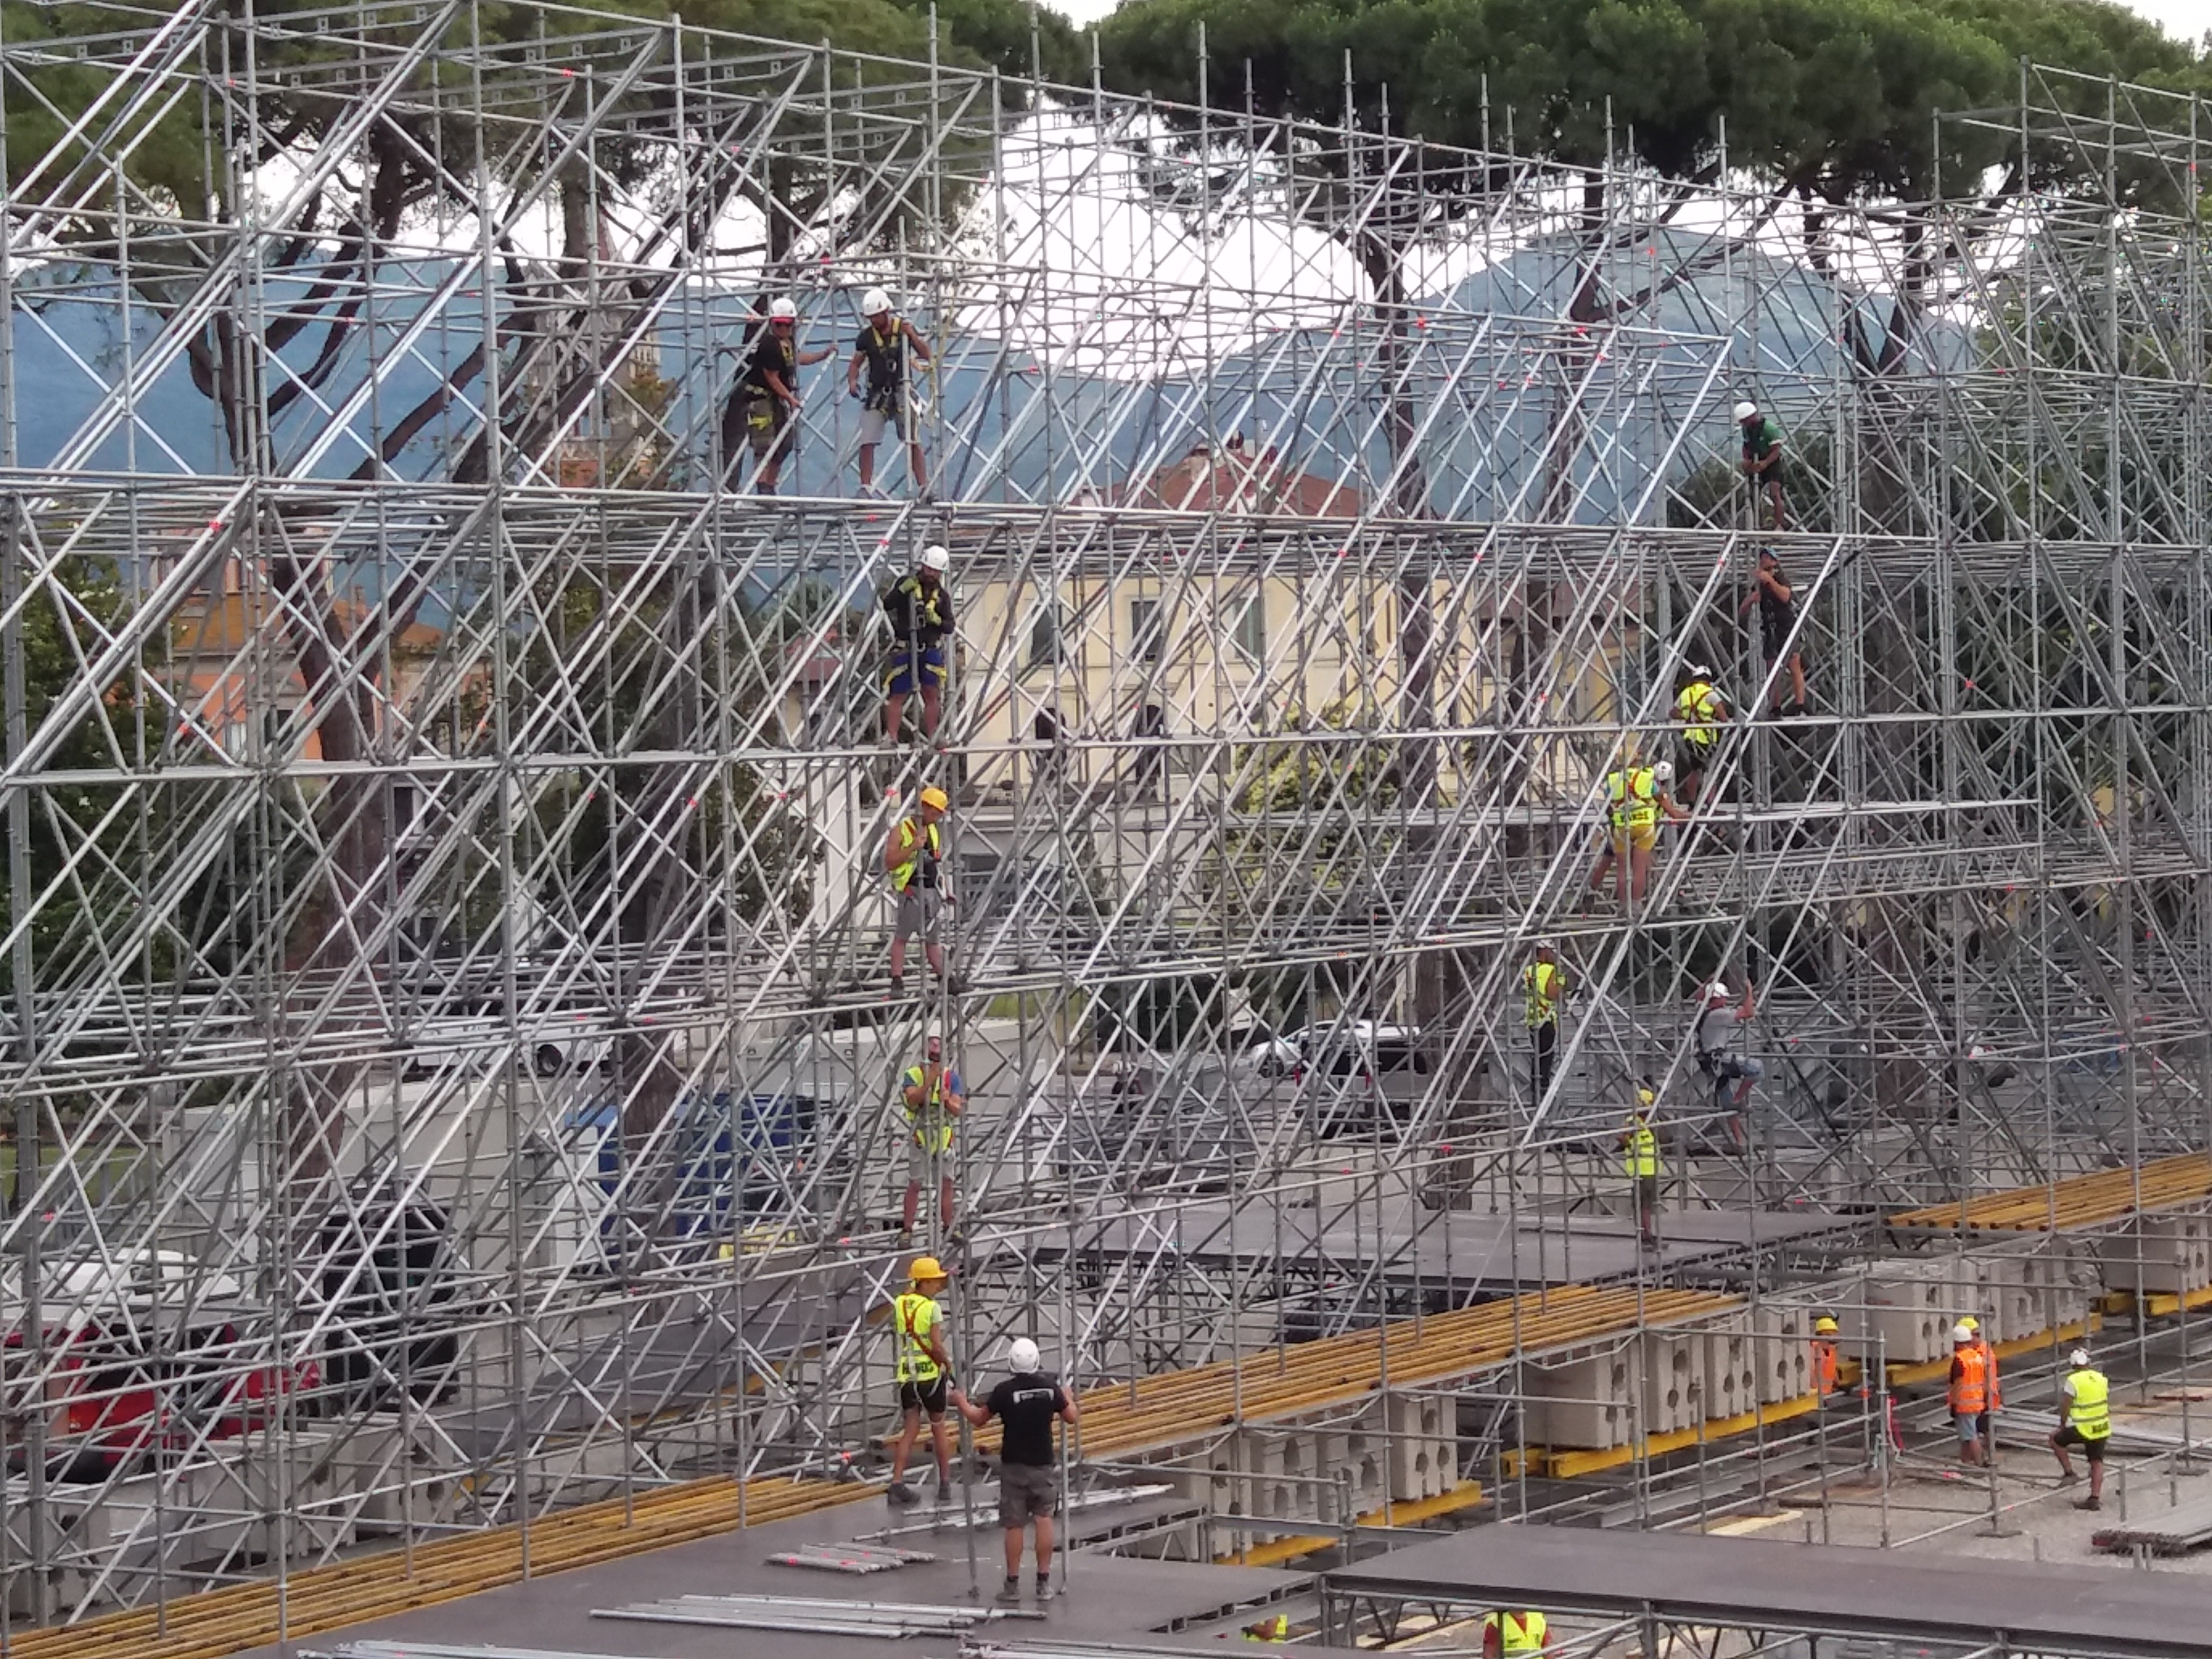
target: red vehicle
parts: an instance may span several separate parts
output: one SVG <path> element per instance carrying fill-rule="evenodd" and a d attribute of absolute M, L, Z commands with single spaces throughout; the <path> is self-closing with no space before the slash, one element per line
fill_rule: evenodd
<path fill-rule="evenodd" d="M 0 1288 L 7 1328 L 0 1344 L 0 1433 L 10 1473 L 25 1468 L 29 1451 L 23 1426 L 35 1413 L 44 1422 L 46 1467 L 51 1479 L 79 1482 L 100 1481 L 161 1452 L 182 1453 L 204 1442 L 236 1437 L 267 1424 L 273 1400 L 289 1390 L 295 1399 L 320 1387 L 319 1366 L 312 1359 L 285 1367 L 267 1364 L 269 1317 L 240 1297 L 235 1279 L 176 1252 L 140 1251 L 120 1261 L 82 1263 L 54 1270 L 40 1299 L 43 1343 L 30 1342 L 19 1279 Z"/>

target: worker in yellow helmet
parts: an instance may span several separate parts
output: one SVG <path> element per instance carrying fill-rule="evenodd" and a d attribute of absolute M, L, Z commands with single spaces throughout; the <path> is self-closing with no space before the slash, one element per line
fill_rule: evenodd
<path fill-rule="evenodd" d="M 890 832 L 882 860 L 893 884 L 896 906 L 890 956 L 891 994 L 904 994 L 908 939 L 916 933 L 922 935 L 926 961 L 931 971 L 944 975 L 945 961 L 939 933 L 940 910 L 952 902 L 941 872 L 944 841 L 942 822 L 950 805 L 949 795 L 934 786 L 921 789 L 915 813 L 901 817 Z"/>
<path fill-rule="evenodd" d="M 1537 943 L 1532 962 L 1523 967 L 1522 978 L 1525 998 L 1524 1017 L 1532 1044 L 1532 1105 L 1540 1105 L 1549 1090 L 1556 1055 L 1560 1000 L 1571 993 L 1571 982 L 1559 963 L 1556 949 L 1550 940 Z"/>
<path fill-rule="evenodd" d="M 2091 1365 L 2091 1358 L 2086 1348 L 2076 1348 L 2070 1355 L 2071 1370 L 2062 1387 L 2062 1424 L 2050 1438 L 2061 1468 L 2063 1483 L 2070 1485 L 2077 1479 L 2068 1455 L 2068 1447 L 2080 1447 L 2089 1465 L 2089 1496 L 2075 1502 L 2075 1508 L 2093 1511 L 2100 1510 L 2105 1454 L 2112 1430 L 2107 1377 Z"/>
<path fill-rule="evenodd" d="M 1515 1659 L 1516 1656 L 1540 1654 L 1550 1647 L 1547 1621 L 1543 1613 L 1531 1609 L 1496 1610 L 1487 1615 L 1484 1622 L 1481 1652 L 1484 1659 Z"/>
<path fill-rule="evenodd" d="M 901 1097 L 907 1115 L 908 1131 L 908 1181 L 904 1193 L 900 1248 L 911 1244 L 917 1221 L 921 1186 L 934 1163 L 939 1173 L 939 1224 L 949 1239 L 957 1243 L 954 1180 L 951 1157 L 956 1121 L 965 1108 L 964 1084 L 958 1071 L 945 1064 L 941 1038 L 933 1032 L 927 1039 L 923 1062 L 905 1068 L 901 1079 Z"/>
<path fill-rule="evenodd" d="M 1656 1247 L 1656 1218 L 1659 1208 L 1660 1169 L 1659 1140 L 1652 1121 L 1656 1103 L 1656 1088 L 1652 1078 L 1639 1079 L 1634 1086 L 1634 1106 L 1619 1137 L 1624 1157 L 1624 1170 L 1631 1181 L 1641 1243 Z"/>
<path fill-rule="evenodd" d="M 947 1282 L 947 1275 L 936 1257 L 919 1256 L 909 1269 L 910 1287 L 893 1302 L 895 1374 L 902 1419 L 901 1432 L 893 1449 L 890 1486 L 886 1496 L 893 1504 L 911 1504 L 917 1496 L 904 1482 L 905 1468 L 919 1435 L 921 1415 L 928 1415 L 939 1473 L 938 1502 L 951 1501 L 951 1437 L 945 1414 L 952 1364 L 943 1339 L 943 1313 L 936 1298 Z"/>
<path fill-rule="evenodd" d="M 1839 1364 L 1838 1352 L 1838 1323 L 1832 1316 L 1823 1315 L 1814 1319 L 1810 1346 L 1812 1370 L 1815 1393 L 1823 1398 L 1838 1392 Z"/>

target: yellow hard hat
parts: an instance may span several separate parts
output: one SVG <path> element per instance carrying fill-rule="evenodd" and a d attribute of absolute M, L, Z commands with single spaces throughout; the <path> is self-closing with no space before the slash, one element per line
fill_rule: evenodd
<path fill-rule="evenodd" d="M 1838 1322 L 1832 1316 L 1822 1316 L 1816 1319 L 1813 1328 L 1816 1334 L 1832 1334 L 1839 1331 Z"/>
<path fill-rule="evenodd" d="M 1958 1322 L 1960 1326 L 1971 1332 L 1978 1330 L 1978 1322 L 1976 1317 L 1970 1314 L 1961 1316 Z"/>
<path fill-rule="evenodd" d="M 948 1279 L 949 1276 L 936 1257 L 922 1256 L 915 1259 L 909 1271 L 909 1280 L 918 1283 L 932 1281 L 943 1282 Z"/>
<path fill-rule="evenodd" d="M 919 797 L 921 804 L 926 807 L 933 807 L 941 811 L 946 810 L 950 805 L 949 795 L 940 788 L 933 786 L 923 788 Z"/>

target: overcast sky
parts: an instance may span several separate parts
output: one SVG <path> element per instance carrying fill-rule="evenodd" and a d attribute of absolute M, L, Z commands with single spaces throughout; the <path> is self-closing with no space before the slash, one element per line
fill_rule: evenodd
<path fill-rule="evenodd" d="M 2159 21 L 2169 33 L 2194 42 L 2212 25 L 2212 0 L 2131 0 L 2130 9 Z M 1102 17 L 1115 9 L 1115 0 L 1053 0 L 1059 9 L 1081 24 Z"/>

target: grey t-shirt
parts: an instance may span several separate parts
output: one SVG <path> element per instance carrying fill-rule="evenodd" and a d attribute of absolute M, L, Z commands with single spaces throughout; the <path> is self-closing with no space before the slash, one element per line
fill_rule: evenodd
<path fill-rule="evenodd" d="M 1715 1054 L 1725 1052 L 1732 1047 L 1740 1021 L 1739 1009 L 1734 1006 L 1723 1006 L 1710 1009 L 1700 1018 L 1696 1039 L 1697 1046 L 1700 1053 Z"/>

